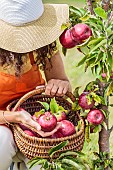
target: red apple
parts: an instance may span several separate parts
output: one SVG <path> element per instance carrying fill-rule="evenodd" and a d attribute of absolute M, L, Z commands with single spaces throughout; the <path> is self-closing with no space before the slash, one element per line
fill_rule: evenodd
<path fill-rule="evenodd" d="M 92 100 L 90 104 L 88 102 L 87 95 L 90 93 L 88 92 L 83 92 L 79 97 L 78 104 L 79 102 L 79 104 L 82 108 L 88 110 L 86 109 L 90 109 L 94 106 L 94 102 L 95 103 L 93 99 Z"/>
<path fill-rule="evenodd" d="M 35 136 L 34 132 L 30 130 L 24 130 L 25 133 L 30 136 Z"/>
<path fill-rule="evenodd" d="M 89 112 L 87 116 L 87 118 L 88 122 L 94 125 L 98 125 L 102 123 L 104 119 L 104 116 L 101 110 L 98 109 L 94 109 L 90 111 Z"/>
<path fill-rule="evenodd" d="M 52 136 L 51 134 L 50 138 L 62 138 L 63 136 L 64 135 L 60 132 L 59 131 L 55 132 Z"/>
<path fill-rule="evenodd" d="M 63 110 L 63 112 L 54 113 L 55 117 L 57 118 L 57 122 L 59 122 L 66 119 L 66 114 Z"/>
<path fill-rule="evenodd" d="M 42 130 L 46 132 L 50 132 L 51 131 L 55 128 L 57 123 L 57 119 L 56 119 L 55 115 L 54 115 L 49 112 L 45 112 L 45 113 L 40 115 L 37 120 L 37 121 L 40 125 Z"/>
<path fill-rule="evenodd" d="M 68 48 L 66 49 L 72 48 L 76 46 L 78 44 L 72 36 L 71 31 L 71 29 L 66 29 L 61 35 L 59 38 L 60 42 L 64 48 Z"/>
<path fill-rule="evenodd" d="M 105 73 L 103 73 L 101 74 L 102 78 L 106 78 L 107 76 L 107 74 Z"/>
<path fill-rule="evenodd" d="M 71 121 L 66 120 L 62 120 L 61 122 L 62 124 L 61 125 L 61 129 L 60 127 L 59 132 L 61 132 L 64 137 L 67 136 L 73 135 L 75 132 L 75 128 L 73 124 L 74 123 L 69 122 Z"/>
<path fill-rule="evenodd" d="M 79 44 L 82 44 L 84 41 L 85 40 L 89 38 L 91 35 L 92 37 L 92 32 L 91 28 L 87 25 L 83 23 L 79 23 L 77 24 L 73 27 L 72 27 L 71 31 L 72 35 L 73 36 L 75 41 Z"/>
<path fill-rule="evenodd" d="M 30 130 L 30 129 L 21 123 L 19 123 L 20 128 L 23 130 Z"/>

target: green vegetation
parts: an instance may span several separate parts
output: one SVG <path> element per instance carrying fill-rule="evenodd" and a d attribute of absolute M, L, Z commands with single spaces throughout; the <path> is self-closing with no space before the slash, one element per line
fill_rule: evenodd
<path fill-rule="evenodd" d="M 78 67 L 76 67 L 77 63 L 82 59 L 83 55 L 75 48 L 73 49 L 68 50 L 66 58 L 62 53 L 62 58 L 64 63 L 66 72 L 71 82 L 73 90 L 77 87 L 80 86 L 81 86 L 80 92 L 82 92 L 82 91 L 87 83 L 95 79 L 90 70 L 89 68 L 85 74 L 84 70 L 84 66 Z M 89 153 L 90 156 L 93 155 L 92 152 L 97 151 L 98 151 L 98 133 L 94 134 L 91 134 L 91 142 L 89 143 L 85 142 L 83 150 L 84 153 Z M 44 0 L 45 3 L 69 3 L 67 4 L 72 5 L 78 7 L 82 7 L 84 5 L 85 1 L 86 0 L 81 0 L 77 1 L 73 0 L 55 0 L 54 2 L 51 0 Z M 113 132 L 111 135 L 110 141 L 111 151 L 112 156 L 113 150 L 113 144 L 112 140 L 113 136 Z M 110 115 L 110 122 L 112 123 L 113 118 L 112 113 Z M 113 112 L 112 108 L 110 108 L 110 112 L 112 112 Z"/>

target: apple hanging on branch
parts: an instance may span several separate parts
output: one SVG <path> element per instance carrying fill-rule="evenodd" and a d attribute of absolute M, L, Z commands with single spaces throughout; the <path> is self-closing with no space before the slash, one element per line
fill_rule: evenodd
<path fill-rule="evenodd" d="M 90 102 L 88 99 L 88 95 L 91 93 L 87 92 L 83 92 L 79 97 L 79 98 L 78 102 L 80 106 L 84 109 L 89 109 L 93 108 L 93 107 L 95 103 L 95 101 L 94 100 L 90 98 Z"/>
<path fill-rule="evenodd" d="M 93 109 L 89 111 L 87 117 L 88 122 L 94 125 L 100 125 L 102 123 L 104 119 L 104 115 L 101 110 L 97 109 Z"/>
<path fill-rule="evenodd" d="M 64 30 L 64 31 L 59 38 L 61 44 L 64 48 L 69 49 L 75 47 L 77 45 L 84 43 L 84 41 L 88 39 L 88 38 L 92 36 L 92 31 L 90 27 L 86 24 L 82 23 L 79 23 L 74 26 L 68 29 Z"/>

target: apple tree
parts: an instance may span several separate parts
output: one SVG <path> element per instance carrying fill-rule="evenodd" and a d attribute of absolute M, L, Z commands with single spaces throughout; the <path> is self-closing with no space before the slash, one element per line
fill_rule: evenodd
<path fill-rule="evenodd" d="M 99 153 L 94 154 L 98 157 L 94 162 L 94 168 L 100 170 L 106 170 L 113 169 L 113 158 L 110 157 L 110 147 L 109 143 L 110 135 L 113 130 L 113 126 L 110 127 L 109 120 L 110 112 L 108 107 L 113 107 L 113 104 L 110 103 L 110 97 L 113 96 L 113 0 L 86 0 L 86 4 L 84 8 L 78 8 L 70 5 L 70 22 L 63 26 L 63 28 L 67 27 L 59 39 L 62 45 L 62 51 L 66 56 L 67 49 L 76 47 L 84 56 L 81 61 L 77 64 L 78 67 L 84 64 L 85 68 L 85 73 L 89 67 L 95 76 L 95 80 L 88 83 L 85 88 L 83 93 L 80 96 L 78 93 L 78 88 L 76 88 L 74 92 L 75 94 L 76 100 L 74 108 L 75 110 L 80 112 L 81 116 L 83 116 L 86 124 L 86 136 L 87 134 L 86 140 L 89 141 L 89 133 L 98 131 L 99 133 L 98 143 L 99 149 Z"/>

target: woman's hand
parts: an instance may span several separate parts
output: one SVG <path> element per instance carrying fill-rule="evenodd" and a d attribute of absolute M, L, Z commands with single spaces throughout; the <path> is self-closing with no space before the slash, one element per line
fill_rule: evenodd
<path fill-rule="evenodd" d="M 18 111 L 19 113 L 18 119 L 18 123 L 20 123 L 24 125 L 29 128 L 31 127 L 32 128 L 37 130 L 35 131 L 37 131 L 41 130 L 41 126 L 34 120 L 33 119 L 31 115 L 26 111 L 24 110 Z"/>
<path fill-rule="evenodd" d="M 53 95 L 54 97 L 54 95 L 59 96 L 64 96 L 62 95 L 66 94 L 67 91 L 71 91 L 71 86 L 69 81 L 67 80 L 52 79 L 50 81 L 49 79 L 47 86 L 46 84 L 45 94 L 49 95 Z"/>
<path fill-rule="evenodd" d="M 43 137 L 47 137 L 52 135 L 61 127 L 61 123 L 59 121 L 57 124 L 55 128 L 56 129 L 54 129 L 50 132 L 45 132 L 41 130 L 41 126 L 34 120 L 33 120 L 31 115 L 27 112 L 24 110 L 18 112 L 20 112 L 19 116 L 20 115 L 19 119 L 21 120 L 18 122 L 24 125 L 32 130 L 36 132 L 41 136 Z"/>

